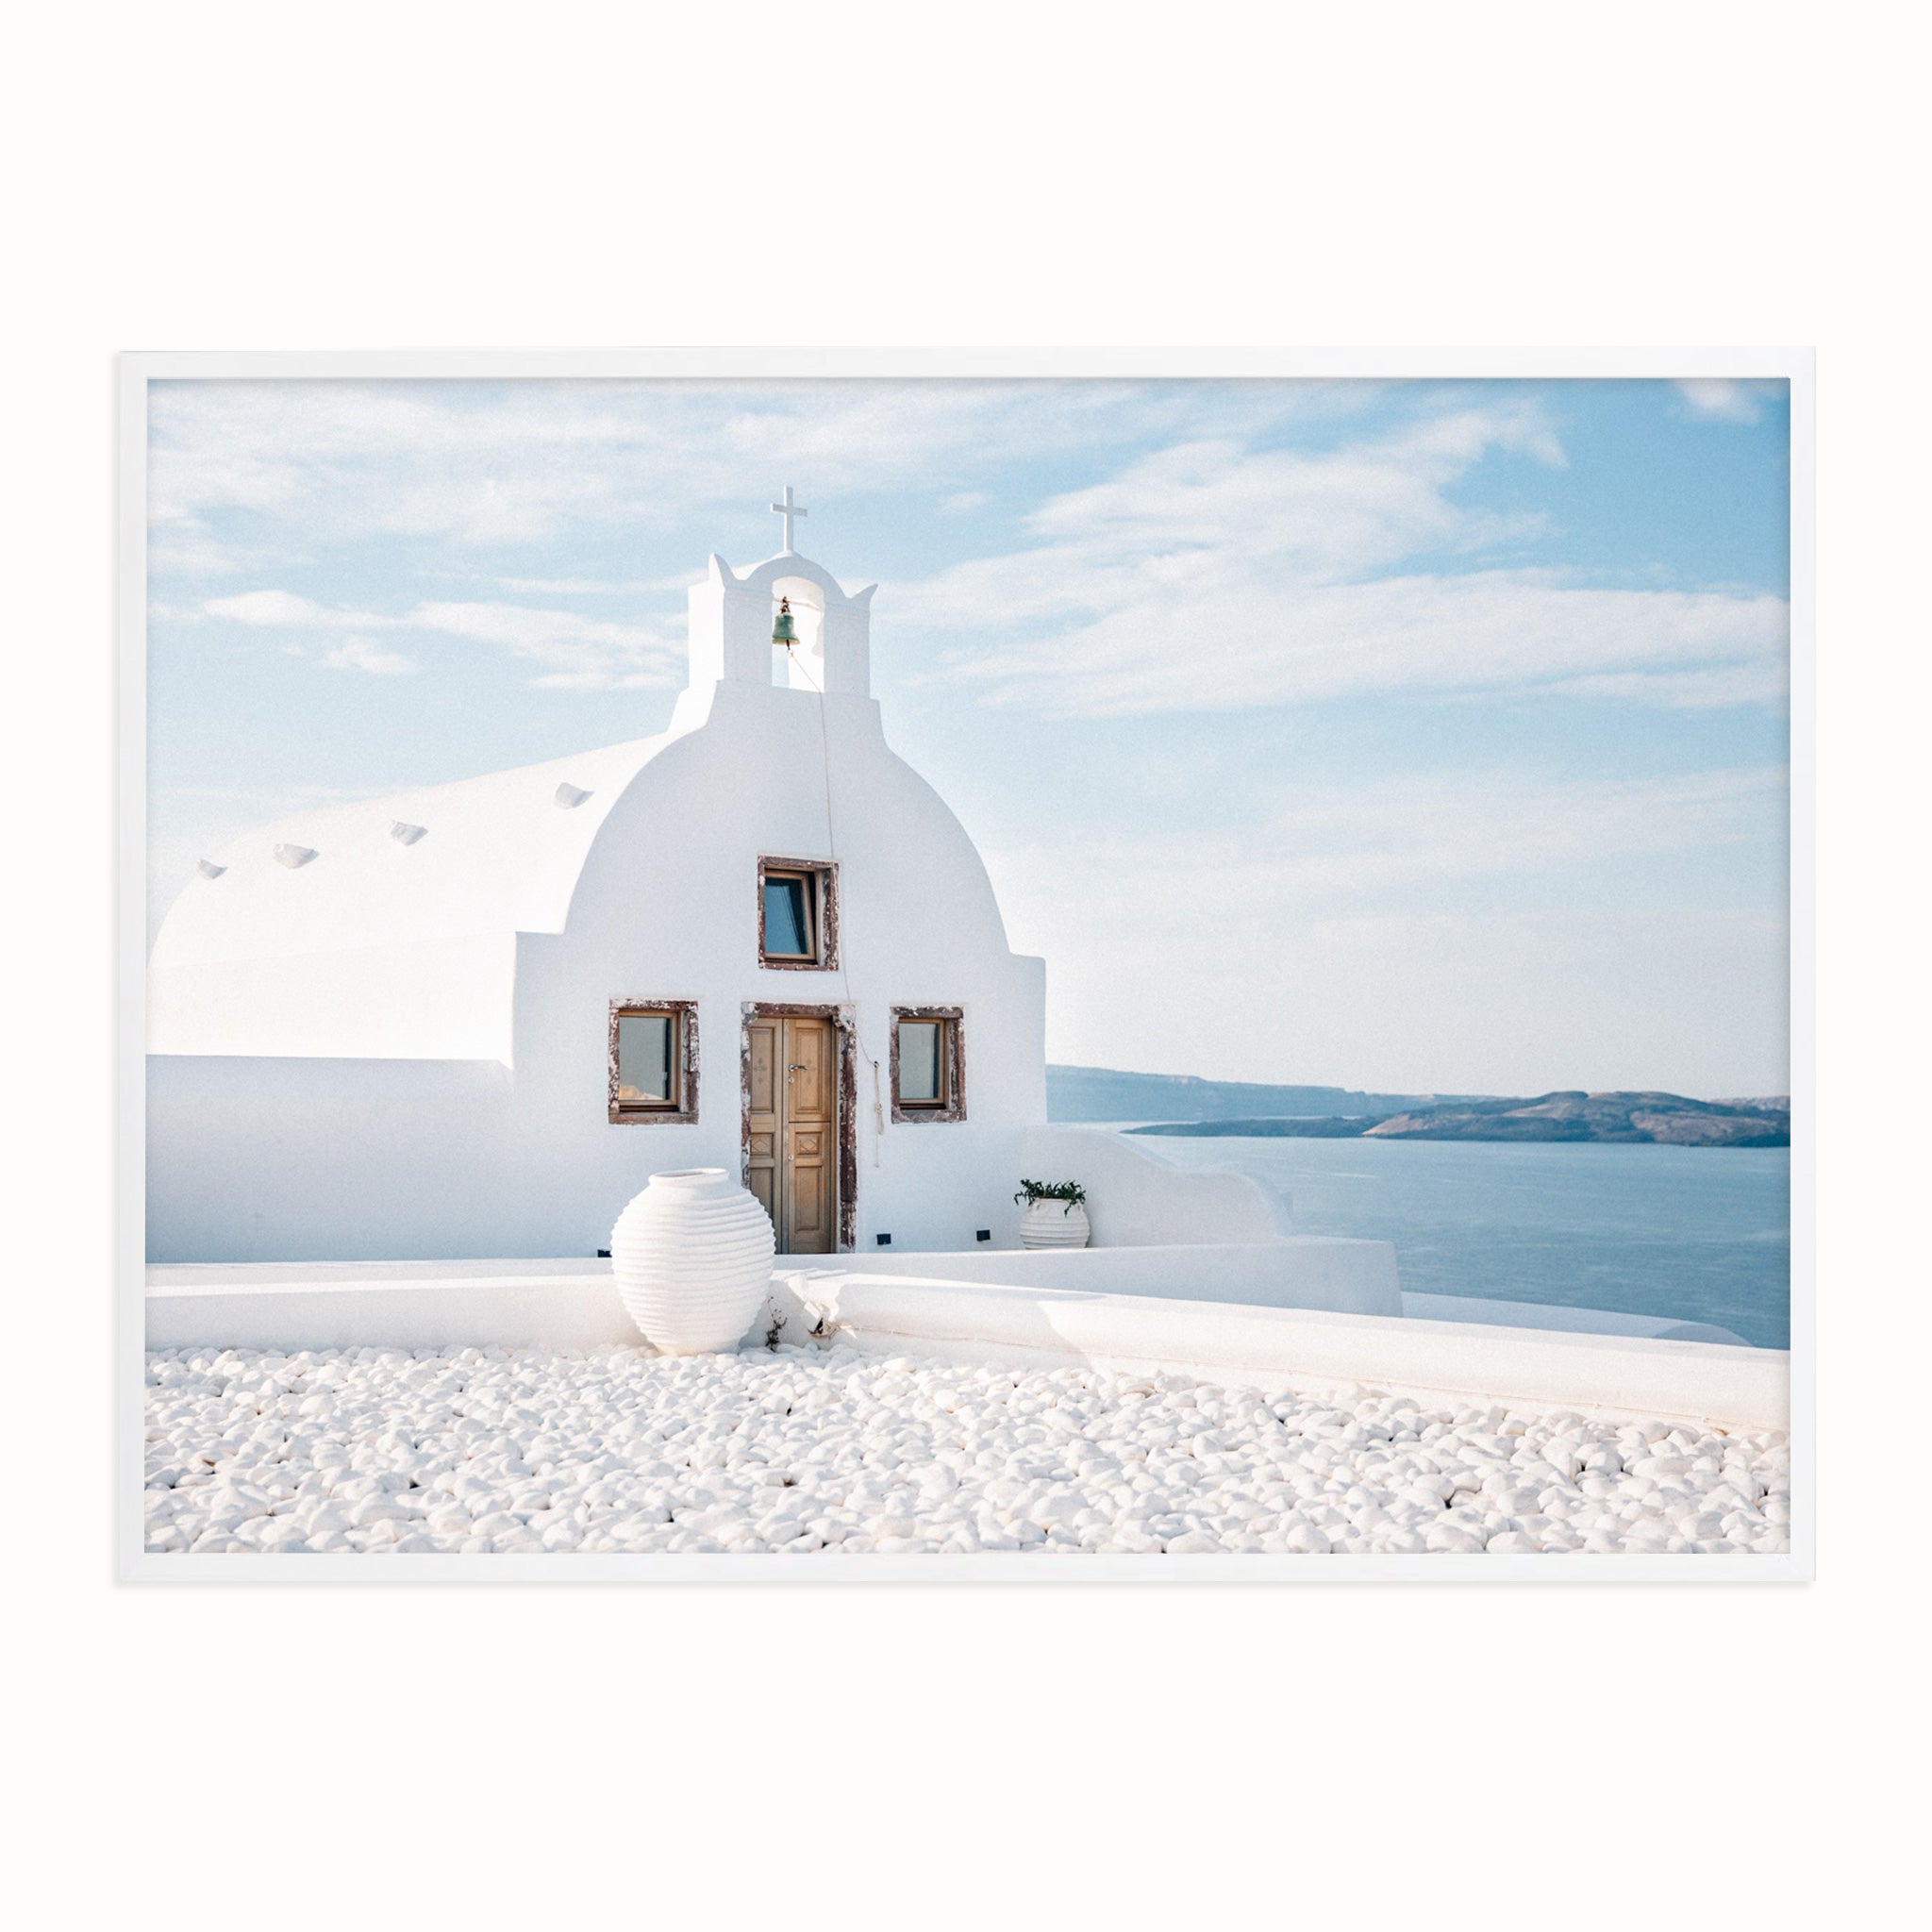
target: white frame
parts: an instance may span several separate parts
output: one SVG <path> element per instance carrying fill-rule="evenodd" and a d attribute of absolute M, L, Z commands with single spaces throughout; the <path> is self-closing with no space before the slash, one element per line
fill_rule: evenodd
<path fill-rule="evenodd" d="M 686 348 L 586 351 L 127 353 L 119 361 L 119 874 L 117 895 L 117 1555 L 123 1578 L 194 1585 L 228 1579 L 297 1584 L 591 1580 L 835 1584 L 951 1581 L 1247 1583 L 1474 1582 L 1728 1584 L 1810 1580 L 1815 1574 L 1815 353 L 1809 349 L 1154 349 Z M 360 1555 L 210 1555 L 189 1560 L 142 1549 L 145 1250 L 144 1196 L 147 383 L 166 379 L 599 377 L 1293 378 L 1435 379 L 1730 377 L 1787 380 L 1790 386 L 1790 922 L 1791 1248 L 1790 1340 L 1791 1549 L 1778 1557 L 1629 1556 L 1205 1556 L 1194 1557 L 990 1553 L 959 1557 L 870 1555 L 849 1562 L 759 1561 L 725 1555 L 421 1555 L 369 1561 Z"/>

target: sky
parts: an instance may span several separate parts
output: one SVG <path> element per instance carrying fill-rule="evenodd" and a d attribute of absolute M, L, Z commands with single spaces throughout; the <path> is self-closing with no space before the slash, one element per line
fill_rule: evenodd
<path fill-rule="evenodd" d="M 1718 1098 L 1787 1091 L 1789 436 L 1785 385 L 1727 381 L 164 381 L 150 390 L 150 925 L 207 852 L 292 809 L 535 762 L 661 730 L 684 678 L 684 591 L 716 550 L 741 570 L 780 547 L 769 504 L 789 482 L 807 509 L 795 541 L 850 589 L 874 581 L 874 679 L 890 741 L 951 803 L 987 861 L 1015 949 L 1046 956 L 1050 1060 L 1412 1093 L 1653 1088 Z"/>

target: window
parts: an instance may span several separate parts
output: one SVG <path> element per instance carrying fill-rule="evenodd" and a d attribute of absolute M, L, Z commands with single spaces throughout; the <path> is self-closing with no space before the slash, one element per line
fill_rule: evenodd
<path fill-rule="evenodd" d="M 837 865 L 777 858 L 760 858 L 758 875 L 759 962 L 767 968 L 800 970 L 830 970 L 838 967 Z"/>
<path fill-rule="evenodd" d="M 627 1000 L 611 1002 L 608 1050 L 608 1117 L 611 1123 L 658 1122 L 691 1123 L 697 1119 L 697 1053 L 695 1003 L 687 1001 Z"/>
<path fill-rule="evenodd" d="M 902 1107 L 937 1107 L 944 1105 L 946 1085 L 943 1051 L 945 1021 L 902 1021 L 899 1032 L 900 1050 L 898 1092 Z"/>
<path fill-rule="evenodd" d="M 960 1121 L 965 1118 L 962 1014 L 958 1008 L 907 1008 L 893 1009 L 891 1051 L 893 1121 L 910 1124 L 924 1121 Z"/>
<path fill-rule="evenodd" d="M 649 1109 L 674 1108 L 677 1104 L 677 1019 L 674 1014 L 623 1014 L 619 1020 L 619 1106 L 629 1108 Z"/>
<path fill-rule="evenodd" d="M 764 913 L 765 951 L 769 956 L 790 958 L 816 958 L 815 879 L 810 874 L 767 873 L 764 885 Z"/>

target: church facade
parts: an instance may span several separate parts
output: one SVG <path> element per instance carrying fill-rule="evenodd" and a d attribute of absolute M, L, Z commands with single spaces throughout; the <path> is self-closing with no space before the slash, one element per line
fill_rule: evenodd
<path fill-rule="evenodd" d="M 771 1210 L 785 1254 L 974 1247 L 1014 1245 L 1020 1159 L 1044 1117 L 1044 963 L 1011 952 L 986 868 L 952 811 L 887 743 L 870 679 L 870 601 L 788 546 L 741 575 L 717 557 L 690 594 L 690 680 L 663 734 L 517 771 L 290 816 L 208 858 L 170 908 L 149 971 L 149 1257 L 161 1262 L 594 1255 L 623 1205 L 655 1170 L 713 1165 L 741 1175 Z"/>

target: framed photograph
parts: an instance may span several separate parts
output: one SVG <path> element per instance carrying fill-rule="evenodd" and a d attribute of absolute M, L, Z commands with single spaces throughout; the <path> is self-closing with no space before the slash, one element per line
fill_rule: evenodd
<path fill-rule="evenodd" d="M 1777 1580 L 1811 1574 L 1811 358 L 1807 351 L 1536 353 L 675 351 L 595 355 L 132 355 L 123 359 L 122 1567 L 137 1579 Z"/>

